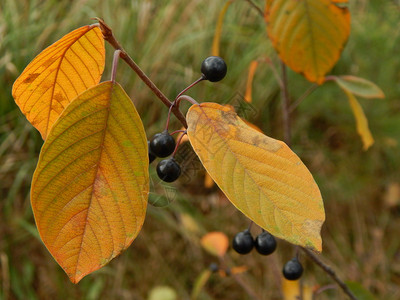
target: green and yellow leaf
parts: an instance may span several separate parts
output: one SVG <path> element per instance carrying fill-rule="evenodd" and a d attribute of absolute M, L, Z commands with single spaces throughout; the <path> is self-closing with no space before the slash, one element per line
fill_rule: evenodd
<path fill-rule="evenodd" d="M 338 76 L 333 77 L 335 81 L 342 89 L 355 95 L 360 97 L 367 98 L 384 98 L 385 96 L 383 92 L 377 85 L 372 82 L 365 79 L 354 76 L 348 75 L 344 75 Z"/>
<path fill-rule="evenodd" d="M 12 89 L 12 94 L 17 104 L 30 123 L 39 130 L 45 140 L 53 124 L 68 104 L 80 94 L 89 88 L 99 83 L 104 69 L 105 59 L 105 54 L 104 41 L 100 29 L 94 25 L 89 25 L 77 29 L 71 32 L 41 52 L 25 69 L 15 82 Z"/>
<path fill-rule="evenodd" d="M 65 271 L 73 283 L 77 283 L 86 275 L 102 267 L 129 246 L 138 234 L 143 224 L 146 212 L 149 184 L 147 139 L 141 120 L 132 102 L 119 84 L 111 82 L 104 82 L 88 90 L 76 98 L 63 112 L 52 128 L 42 148 L 38 164 L 33 178 L 31 192 L 31 201 L 35 219 L 39 233 L 48 250 Z"/>
<path fill-rule="evenodd" d="M 199 296 L 202 290 L 210 278 L 212 274 L 212 273 L 210 270 L 206 269 L 199 274 L 195 281 L 193 289 L 191 294 L 191 298 L 189 299 L 194 300 L 199 299 Z"/>
<path fill-rule="evenodd" d="M 244 123 L 231 108 L 214 103 L 203 103 L 199 105 L 192 105 L 187 114 L 188 127 L 187 131 L 189 140 L 204 166 L 210 175 L 231 202 L 251 220 L 272 234 L 289 242 L 319 251 L 323 250 L 320 231 L 325 218 L 324 208 L 320 191 L 311 174 L 295 153 L 283 142 L 266 136 Z"/>
<path fill-rule="evenodd" d="M 336 1 L 328 0 L 267 0 L 266 4 L 265 17 L 267 24 L 267 31 L 274 47 L 284 63 L 296 72 L 304 75 L 309 81 L 323 84 L 325 74 L 331 70 L 338 60 L 350 33 L 350 14 L 348 9 L 344 7 L 338 7 Z"/>

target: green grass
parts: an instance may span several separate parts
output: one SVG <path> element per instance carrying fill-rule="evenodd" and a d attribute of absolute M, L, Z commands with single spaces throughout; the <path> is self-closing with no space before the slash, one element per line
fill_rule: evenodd
<path fill-rule="evenodd" d="M 77 285 L 72 285 L 38 238 L 29 200 L 30 183 L 42 142 L 41 137 L 20 112 L 11 95 L 12 84 L 28 63 L 43 49 L 73 29 L 93 22 L 90 17 L 102 17 L 112 27 L 117 38 L 140 66 L 169 98 L 174 98 L 177 93 L 199 76 L 200 62 L 209 55 L 216 22 L 223 1 L 165 1 L 25 0 L 2 0 L 0 6 L 0 299 L 146 299 L 153 286 L 168 285 L 175 289 L 180 299 L 189 299 L 196 277 L 215 260 L 200 248 L 199 239 L 205 232 L 217 230 L 225 232 L 229 237 L 248 226 L 248 220 L 230 204 L 216 188 L 206 189 L 202 186 L 204 174 L 202 170 L 188 172 L 190 180 L 182 180 L 172 185 L 161 185 L 154 175 L 154 166 L 150 167 L 153 180 L 153 192 L 172 197 L 174 201 L 164 208 L 150 206 L 143 230 L 130 248 L 104 268 L 85 278 Z M 293 147 L 313 173 L 323 193 L 327 219 L 322 232 L 324 244 L 322 259 L 331 266 L 345 279 L 359 282 L 379 299 L 400 299 L 400 242 L 398 238 L 400 194 L 389 195 L 388 190 L 399 184 L 400 102 L 399 1 L 357 0 L 351 2 L 352 22 L 351 37 L 333 74 L 350 74 L 372 80 L 384 90 L 387 99 L 360 100 L 368 118 L 376 143 L 369 151 L 363 153 L 361 142 L 355 130 L 355 123 L 345 96 L 334 84 L 327 84 L 319 88 L 299 106 L 293 115 Z M 224 22 L 220 53 L 228 63 L 228 75 L 222 82 L 214 84 L 205 82 L 193 88 L 188 94 L 199 101 L 232 102 L 245 92 L 248 63 L 264 56 L 276 61 L 276 57 L 267 38 L 263 21 L 246 2 L 237 0 L 230 6 Z M 241 278 L 266 299 L 280 299 L 279 272 L 283 263 L 293 255 L 293 247 L 280 240 L 277 253 L 267 258 L 254 254 L 243 257 L 230 252 L 232 265 L 246 265 L 250 268 Z M 249 119 L 271 136 L 282 139 L 279 88 L 269 67 L 262 63 L 256 73 L 253 87 L 254 113 L 248 114 Z M 120 63 L 117 79 L 135 102 L 149 137 L 163 128 L 167 110 L 126 65 Z M 231 277 L 224 278 L 214 275 L 201 293 L 201 299 L 251 299 Z M 304 257 L 306 284 L 323 286 L 332 283 L 329 277 Z M 295 100 L 311 85 L 300 76 L 289 71 L 290 92 Z M 337 290 L 324 293 L 317 299 L 340 299 L 343 295 Z M 112 49 L 107 45 L 107 64 L 103 79 L 110 77 Z M 171 127 L 181 128 L 175 119 Z M 388 204 L 389 197 L 396 205 Z"/>

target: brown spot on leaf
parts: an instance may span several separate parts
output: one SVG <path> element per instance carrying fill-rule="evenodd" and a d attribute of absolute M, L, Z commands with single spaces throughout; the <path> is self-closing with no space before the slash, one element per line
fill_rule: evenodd
<path fill-rule="evenodd" d="M 29 74 L 25 80 L 24 79 L 23 83 L 31 83 L 41 74 L 39 73 L 31 73 L 33 74 Z"/>

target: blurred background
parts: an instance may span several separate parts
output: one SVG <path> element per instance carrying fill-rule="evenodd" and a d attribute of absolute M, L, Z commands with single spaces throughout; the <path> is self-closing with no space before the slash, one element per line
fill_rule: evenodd
<path fill-rule="evenodd" d="M 156 287 L 167 286 L 176 293 L 176 299 L 189 299 L 199 275 L 218 259 L 206 253 L 199 244 L 200 237 L 211 231 L 223 231 L 231 239 L 236 233 L 248 227 L 249 221 L 231 205 L 216 187 L 205 184 L 204 170 L 193 157 L 185 155 L 184 176 L 174 184 L 160 183 L 155 174 L 155 162 L 149 167 L 152 175 L 150 203 L 143 230 L 130 248 L 104 268 L 86 277 L 77 285 L 73 285 L 42 244 L 35 226 L 29 198 L 30 183 L 43 141 L 37 131 L 26 121 L 11 97 L 12 84 L 30 61 L 45 48 L 75 28 L 95 22 L 90 18 L 101 17 L 108 23 L 126 50 L 164 93 L 172 100 L 184 88 L 200 76 L 200 63 L 210 54 L 218 16 L 226 1 L 198 0 L 183 1 L 87 0 L 1 0 L 0 6 L 0 299 L 148 299 Z M 358 282 L 378 299 L 400 299 L 400 154 L 400 1 L 354 0 L 350 3 L 352 26 L 350 38 L 338 63 L 330 74 L 359 76 L 376 83 L 385 93 L 386 99 L 359 99 L 368 119 L 375 143 L 367 152 L 363 150 L 345 94 L 332 82 L 324 84 L 303 101 L 292 114 L 293 149 L 302 159 L 316 179 L 323 195 L 327 219 L 322 231 L 323 245 L 322 260 L 331 266 L 345 280 Z M 249 65 L 253 60 L 265 58 L 279 62 L 267 37 L 264 21 L 247 1 L 236 0 L 229 7 L 223 23 L 220 51 L 228 66 L 228 76 L 219 83 L 202 82 L 187 93 L 199 101 L 209 101 L 233 104 L 241 116 L 261 128 L 265 134 L 278 139 L 283 138 L 279 87 L 268 64 L 260 64 L 253 80 L 253 102 L 241 109 Z M 282 299 L 280 271 L 283 264 L 293 256 L 294 248 L 286 242 L 278 241 L 278 250 L 268 258 L 254 252 L 242 257 L 229 250 L 227 262 L 229 266 L 247 266 L 248 270 L 238 276 L 263 299 Z M 148 137 L 163 130 L 168 110 L 124 63 L 120 63 L 117 78 L 133 100 L 144 122 Z M 213 274 L 199 295 L 199 299 L 252 299 L 249 295 L 232 277 Z M 305 268 L 304 284 L 314 288 L 332 284 L 331 279 L 303 255 L 301 260 Z M 289 89 L 293 100 L 299 98 L 311 84 L 302 77 L 289 70 Z M 331 289 L 320 294 L 317 299 L 341 299 L 345 296 L 337 289 Z M 107 55 L 105 81 L 109 78 L 113 48 L 106 44 Z M 170 128 L 181 129 L 181 124 L 174 119 Z M 265 1 L 254 0 L 262 9 Z M 261 231 L 254 226 L 253 236 Z M 188 107 L 185 103 L 182 107 L 184 113 Z"/>

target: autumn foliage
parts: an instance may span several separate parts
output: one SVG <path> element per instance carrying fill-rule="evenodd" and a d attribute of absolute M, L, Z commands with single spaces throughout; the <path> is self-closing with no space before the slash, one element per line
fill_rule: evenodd
<path fill-rule="evenodd" d="M 130 98 L 114 79 L 99 84 L 104 68 L 105 50 L 101 24 L 95 24 L 76 29 L 46 49 L 29 64 L 14 84 L 12 94 L 23 114 L 40 132 L 45 141 L 32 182 L 31 201 L 37 227 L 44 244 L 72 281 L 76 284 L 86 275 L 102 267 L 128 247 L 137 236 L 144 222 L 149 186 L 147 137 L 141 120 Z M 291 243 L 317 251 L 322 251 L 321 228 L 325 219 L 324 207 L 320 191 L 311 174 L 296 154 L 283 142 L 264 135 L 247 124 L 228 106 L 208 102 L 191 105 L 186 116 L 188 137 L 193 149 L 210 176 L 233 205 L 258 225 L 272 234 Z M 357 121 L 357 129 L 362 137 L 366 149 L 373 143 L 364 114 L 354 95 L 365 97 L 384 97 L 380 89 L 368 81 L 349 76 L 333 77 L 326 76 L 338 59 L 350 32 L 350 15 L 347 8 L 337 6 L 337 1 L 323 0 L 272 0 L 266 2 L 265 13 L 268 34 L 279 56 L 286 65 L 305 76 L 309 81 L 321 84 L 332 79 L 346 92 Z M 251 65 L 248 85 L 249 89 L 258 63 Z M 224 241 L 215 251 L 222 256 L 226 251 L 227 245 Z M 220 16 L 220 24 L 231 2 L 227 2 Z M 214 46 L 214 51 L 218 51 L 218 37 Z M 251 89 L 246 98 L 251 100 Z"/>

